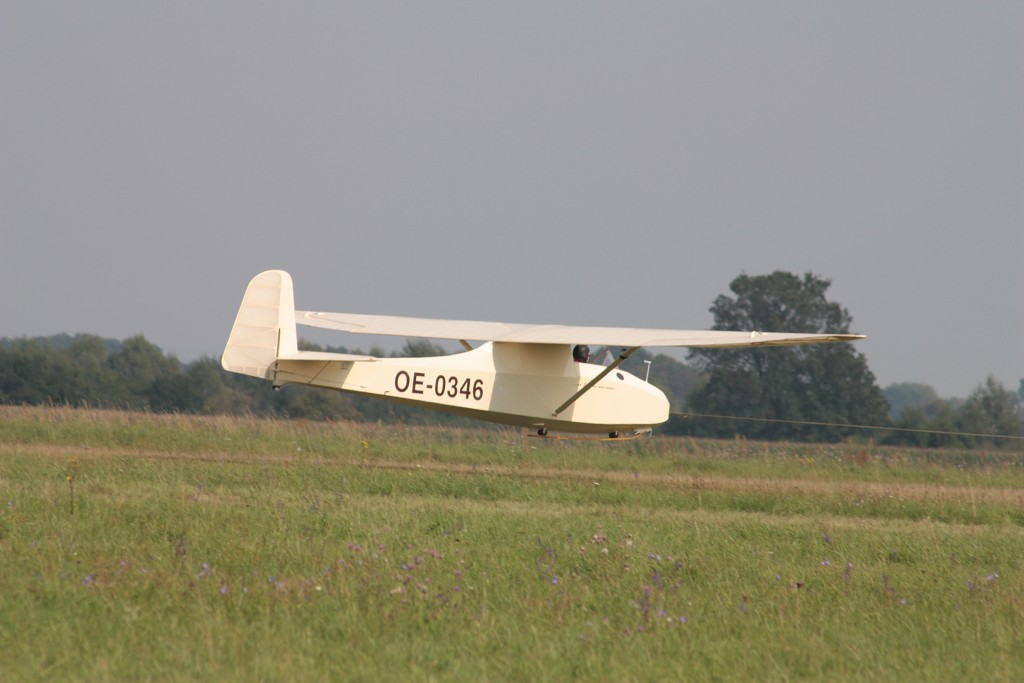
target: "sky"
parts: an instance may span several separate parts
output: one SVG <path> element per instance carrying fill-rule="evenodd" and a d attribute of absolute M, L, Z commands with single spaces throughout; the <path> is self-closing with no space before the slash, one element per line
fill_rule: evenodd
<path fill-rule="evenodd" d="M 923 382 L 945 397 L 966 396 L 990 374 L 1014 391 L 1024 374 L 1024 6 L 1022 2 L 529 2 L 66 2 L 6 0 L 0 14 L 0 338 L 83 332 L 121 339 L 138 334 L 184 361 L 220 355 L 247 281 L 268 267 L 291 271 L 299 309 L 538 323 L 701 329 L 712 326 L 711 305 L 737 275 L 810 271 L 833 282 L 827 296 L 847 308 L 877 383 Z M 366 348 L 363 340 L 340 334 L 326 343 Z"/>

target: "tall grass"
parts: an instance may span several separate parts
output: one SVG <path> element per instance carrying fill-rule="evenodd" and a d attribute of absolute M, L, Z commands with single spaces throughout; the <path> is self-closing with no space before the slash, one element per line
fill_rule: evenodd
<path fill-rule="evenodd" d="M 459 430 L 3 407 L 0 411 L 0 668 L 4 680 L 318 680 L 646 680 L 661 679 L 1024 680 L 1024 475 L 1016 454 L 876 448 L 869 444 L 826 446 L 651 438 L 622 444 L 541 441 L 507 429 Z"/>

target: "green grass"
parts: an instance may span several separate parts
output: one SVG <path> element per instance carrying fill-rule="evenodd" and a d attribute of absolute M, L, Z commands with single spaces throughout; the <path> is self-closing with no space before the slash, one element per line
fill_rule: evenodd
<path fill-rule="evenodd" d="M 60 409 L 0 408 L 0 671 L 4 680 L 470 680 L 1024 680 L 1024 456 L 1022 452 L 886 449 L 864 444 L 817 445 L 651 438 L 621 444 L 541 441 L 512 430 L 481 430 L 187 417 Z"/>

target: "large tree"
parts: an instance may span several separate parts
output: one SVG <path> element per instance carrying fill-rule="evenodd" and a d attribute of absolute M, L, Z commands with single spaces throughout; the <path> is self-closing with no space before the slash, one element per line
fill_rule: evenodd
<path fill-rule="evenodd" d="M 958 425 L 962 431 L 977 434 L 1012 436 L 1021 436 L 1021 423 L 1010 392 L 990 374 L 984 384 L 975 389 L 964 403 Z M 997 439 L 993 442 L 999 445 L 1006 445 L 1011 442 Z M 974 443 L 985 443 L 990 440 L 974 438 Z"/>
<path fill-rule="evenodd" d="M 888 406 L 863 355 L 850 343 L 784 347 L 765 347 L 736 349 L 694 349 L 689 357 L 708 373 L 708 382 L 690 396 L 689 407 L 695 413 L 780 420 L 879 425 L 888 423 Z M 761 276 L 739 275 L 730 285 L 733 296 L 720 295 L 713 303 L 714 329 L 814 333 L 849 333 L 852 318 L 846 309 L 825 297 L 830 281 L 808 273 L 801 278 L 791 273 L 780 271 Z M 737 434 L 763 439 L 840 440 L 854 431 L 840 428 L 787 423 L 703 418 L 693 422 L 694 433 L 722 436 Z"/>

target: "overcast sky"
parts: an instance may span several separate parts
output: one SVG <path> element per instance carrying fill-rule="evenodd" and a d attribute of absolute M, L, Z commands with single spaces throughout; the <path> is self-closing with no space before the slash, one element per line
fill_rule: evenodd
<path fill-rule="evenodd" d="M 829 296 L 849 309 L 878 384 L 928 382 L 944 396 L 964 396 L 991 374 L 1015 391 L 1024 372 L 1024 4 L 1017 2 L 432 2 L 428 3 L 54 2 L 5 0 L 0 7 L 0 337 L 84 332 L 122 339 L 138 333 L 184 361 L 220 355 L 247 280 L 262 269 L 283 267 L 295 277 L 298 308 L 433 317 L 694 329 L 712 325 L 709 307 L 737 275 L 811 271 L 832 280 Z M 331 343 L 365 347 L 365 340 L 339 335 Z"/>

